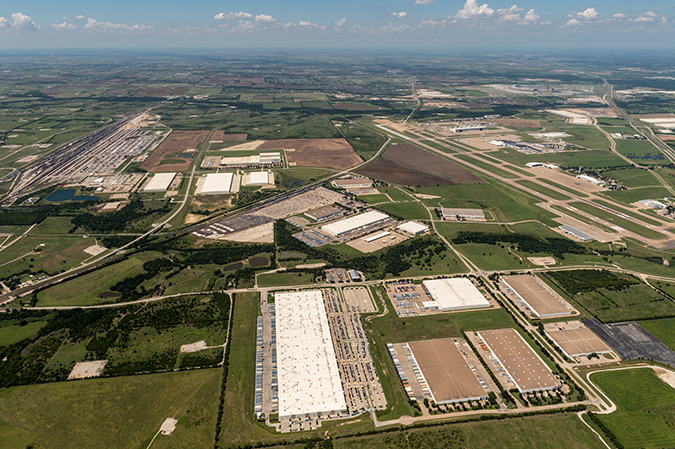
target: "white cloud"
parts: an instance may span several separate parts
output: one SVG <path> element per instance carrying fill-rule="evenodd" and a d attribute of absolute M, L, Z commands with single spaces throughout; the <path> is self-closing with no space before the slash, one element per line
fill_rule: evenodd
<path fill-rule="evenodd" d="M 83 15 L 78 15 L 73 17 L 76 19 L 83 19 L 87 18 Z"/>
<path fill-rule="evenodd" d="M 625 15 L 621 13 L 617 13 L 613 15 L 613 18 L 624 18 L 625 16 Z"/>
<path fill-rule="evenodd" d="M 581 21 L 575 18 L 571 18 L 565 25 L 567 27 L 577 26 L 581 25 Z"/>
<path fill-rule="evenodd" d="M 507 9 L 500 9 L 496 11 L 499 16 L 500 20 L 509 21 L 517 21 L 521 20 L 519 12 L 523 10 L 523 9 L 514 4 L 514 5 Z"/>
<path fill-rule="evenodd" d="M 541 21 L 541 17 L 537 14 L 536 14 L 534 9 L 530 9 L 523 18 L 520 23 L 534 23 L 539 22 Z"/>
<path fill-rule="evenodd" d="M 391 13 L 391 15 L 399 18 L 403 18 L 407 17 L 407 12 L 402 11 L 400 12 L 395 12 Z"/>
<path fill-rule="evenodd" d="M 4 28 L 4 27 L 8 26 L 8 20 L 4 17 L 0 17 L 0 28 Z"/>
<path fill-rule="evenodd" d="M 35 24 L 30 16 L 23 14 L 19 12 L 11 15 L 14 22 L 11 24 L 11 28 L 19 30 L 35 30 L 39 29 L 39 26 Z"/>
<path fill-rule="evenodd" d="M 52 24 L 51 27 L 57 30 L 72 30 L 77 28 L 74 24 L 64 21 L 63 23 L 59 24 Z"/>
<path fill-rule="evenodd" d="M 587 8 L 585 11 L 577 13 L 576 15 L 578 19 L 583 20 L 592 20 L 597 19 L 599 15 L 595 8 Z"/>
<path fill-rule="evenodd" d="M 314 23 L 312 23 L 308 21 L 299 21 L 299 26 L 304 27 L 318 27 L 318 25 Z"/>
<path fill-rule="evenodd" d="M 466 19 L 485 18 L 490 17 L 496 12 L 486 4 L 484 4 L 479 6 L 476 0 L 466 0 L 466 2 L 463 9 L 459 10 L 452 18 L 461 19 Z"/>
<path fill-rule="evenodd" d="M 337 21 L 335 21 L 335 25 L 334 29 L 336 30 L 340 30 L 346 23 L 346 17 L 342 18 Z"/>
<path fill-rule="evenodd" d="M 414 0 L 416 1 L 412 4 L 415 5 L 425 5 L 434 4 L 434 0 Z"/>
<path fill-rule="evenodd" d="M 241 11 L 237 13 L 232 12 L 227 14 L 223 13 L 216 14 L 214 17 L 214 20 L 221 20 L 248 19 L 253 17 L 253 15 L 242 11 Z"/>
<path fill-rule="evenodd" d="M 422 20 L 418 26 L 418 28 L 433 27 L 438 26 L 441 22 L 431 19 L 429 20 Z"/>
<path fill-rule="evenodd" d="M 131 26 L 125 24 L 117 23 L 117 24 L 109 22 L 99 22 L 92 18 L 87 18 L 87 23 L 82 28 L 86 30 L 99 31 L 126 32 L 148 31 L 153 27 L 142 24 L 138 24 Z"/>
<path fill-rule="evenodd" d="M 258 22 L 270 23 L 274 22 L 278 22 L 278 20 L 270 15 L 264 14 L 260 14 L 255 16 L 255 21 Z"/>

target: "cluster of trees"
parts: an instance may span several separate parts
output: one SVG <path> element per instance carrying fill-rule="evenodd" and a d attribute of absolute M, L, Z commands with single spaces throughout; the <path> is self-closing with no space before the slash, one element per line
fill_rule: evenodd
<path fill-rule="evenodd" d="M 452 244 L 476 243 L 494 245 L 501 243 L 514 245 L 518 250 L 530 253 L 548 253 L 564 260 L 564 254 L 585 254 L 588 252 L 586 248 L 579 244 L 568 239 L 551 237 L 544 238 L 539 236 L 520 234 L 501 234 L 464 231 L 458 233 L 456 237 L 452 239 Z"/>
<path fill-rule="evenodd" d="M 159 208 L 146 208 L 143 202 L 140 198 L 136 197 L 131 200 L 129 204 L 120 210 L 103 214 L 94 214 L 87 212 L 82 213 L 74 216 L 71 221 L 74 227 L 69 231 L 73 234 L 80 226 L 92 232 L 121 232 L 134 222 L 155 214 L 165 214 L 170 211 L 169 200 L 163 201 L 163 207 Z"/>
<path fill-rule="evenodd" d="M 8 209 L 0 211 L 0 226 L 16 226 L 31 225 L 42 222 L 46 218 L 56 211 L 59 208 L 56 206 L 43 206 L 43 207 L 12 209 Z"/>
<path fill-rule="evenodd" d="M 47 321 L 36 336 L 8 346 L 0 346 L 0 360 L 6 359 L 0 366 L 0 388 L 21 385 L 65 380 L 72 366 L 60 366 L 52 370 L 46 366 L 62 345 L 84 343 L 87 351 L 85 360 L 111 359 L 104 372 L 104 376 L 162 371 L 175 368 L 178 355 L 176 348 L 154 353 L 139 361 L 110 358 L 112 349 L 125 350 L 130 348 L 134 331 L 146 328 L 154 328 L 160 333 L 183 327 L 201 329 L 209 328 L 215 334 L 223 334 L 228 325 L 231 304 L 229 295 L 221 293 L 212 294 L 208 302 L 204 303 L 201 296 L 183 297 L 171 301 L 115 308 L 62 310 L 49 313 L 42 311 L 19 311 L 0 315 L 3 324 L 27 323 L 33 321 Z M 210 353 L 207 359 L 193 358 L 184 362 L 191 367 L 204 363 L 212 366 L 220 362 L 220 358 Z"/>
<path fill-rule="evenodd" d="M 604 269 L 602 270 L 582 270 L 551 272 L 547 275 L 552 278 L 565 290 L 572 295 L 579 293 L 595 291 L 602 288 L 612 291 L 623 291 L 631 286 L 641 283 L 636 278 L 628 274 L 617 274 Z"/>

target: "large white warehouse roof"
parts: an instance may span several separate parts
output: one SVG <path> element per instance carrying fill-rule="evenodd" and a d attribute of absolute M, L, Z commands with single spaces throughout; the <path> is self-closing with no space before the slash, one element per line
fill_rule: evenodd
<path fill-rule="evenodd" d="M 434 300 L 439 303 L 439 308 L 444 311 L 489 307 L 490 303 L 468 278 L 452 278 L 450 279 L 425 280 L 423 284 L 429 292 Z"/>
<path fill-rule="evenodd" d="M 233 179 L 233 173 L 218 173 L 216 174 L 208 174 L 202 188 L 201 193 L 204 194 L 229 193 L 231 192 L 231 190 Z"/>
<path fill-rule="evenodd" d="M 279 414 L 280 419 L 302 418 L 347 412 L 347 406 L 337 364 L 322 294 L 319 290 L 308 291 L 275 293 L 276 317 Z"/>
<path fill-rule="evenodd" d="M 351 232 L 357 229 L 371 225 L 389 219 L 389 216 L 383 213 L 375 211 L 371 211 L 365 213 L 349 217 L 344 219 L 321 227 L 321 229 L 328 232 L 333 235 L 338 236 Z"/>
<path fill-rule="evenodd" d="M 250 177 L 249 184 L 252 185 L 262 185 L 269 184 L 269 173 L 264 171 L 262 172 L 252 172 L 250 173 Z"/>
<path fill-rule="evenodd" d="M 159 173 L 154 175 L 154 176 L 146 186 L 144 189 L 144 192 L 157 192 L 166 191 L 173 181 L 176 175 L 176 172 L 170 172 L 166 173 Z"/>

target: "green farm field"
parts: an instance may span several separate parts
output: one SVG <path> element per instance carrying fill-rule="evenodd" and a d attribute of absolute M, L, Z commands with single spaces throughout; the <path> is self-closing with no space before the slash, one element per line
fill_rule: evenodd
<path fill-rule="evenodd" d="M 675 390 L 658 378 L 650 368 L 638 368 L 634 369 L 597 373 L 592 375 L 591 380 L 599 386 L 618 406 L 618 410 L 608 415 L 597 415 L 600 420 L 612 431 L 626 448 L 656 448 L 675 447 L 675 431 L 673 427 L 675 414 Z"/>
<path fill-rule="evenodd" d="M 178 420 L 176 431 L 169 437 L 159 435 L 153 444 L 152 448 L 197 447 L 208 447 L 212 445 L 222 372 L 219 368 L 202 370 L 102 379 L 94 379 L 8 388 L 0 390 L 0 448 L 30 447 L 56 449 L 77 447 L 118 448 L 123 447 L 146 448 L 164 420 L 170 416 Z"/>

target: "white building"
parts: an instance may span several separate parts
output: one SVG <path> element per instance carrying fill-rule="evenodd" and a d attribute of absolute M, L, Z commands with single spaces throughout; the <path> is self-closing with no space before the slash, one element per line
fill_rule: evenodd
<path fill-rule="evenodd" d="M 577 175 L 576 178 L 599 186 L 604 186 L 605 182 L 601 180 L 585 175 Z"/>
<path fill-rule="evenodd" d="M 160 192 L 167 191 L 176 176 L 177 173 L 173 172 L 166 173 L 159 173 L 154 175 L 154 176 L 142 191 L 146 192 Z"/>
<path fill-rule="evenodd" d="M 412 221 L 409 221 L 397 226 L 397 229 L 401 230 L 410 234 L 415 235 L 423 234 L 429 230 L 429 226 Z"/>
<path fill-rule="evenodd" d="M 349 217 L 344 219 L 321 227 L 321 229 L 336 237 L 340 237 L 360 230 L 364 230 L 369 227 L 392 220 L 387 214 L 376 211 L 368 212 Z"/>
<path fill-rule="evenodd" d="M 203 194 L 219 194 L 230 193 L 232 189 L 233 177 L 234 177 L 233 173 L 218 173 L 216 174 L 207 174 L 205 180 L 200 193 Z"/>
<path fill-rule="evenodd" d="M 265 185 L 270 184 L 270 179 L 269 181 L 270 176 L 269 172 L 263 172 L 251 172 L 249 175 L 249 185 Z"/>
<path fill-rule="evenodd" d="M 471 280 L 466 278 L 453 278 L 449 279 L 440 279 L 423 281 L 423 285 L 432 297 L 441 311 L 448 311 L 468 309 L 490 307 L 490 303 L 483 295 L 473 284 Z M 434 305 L 429 304 L 428 308 Z"/>
<path fill-rule="evenodd" d="M 308 291 L 275 293 L 276 316 L 279 416 L 279 420 L 299 419 L 344 414 L 348 411 L 335 354 L 322 294 L 319 290 Z"/>

